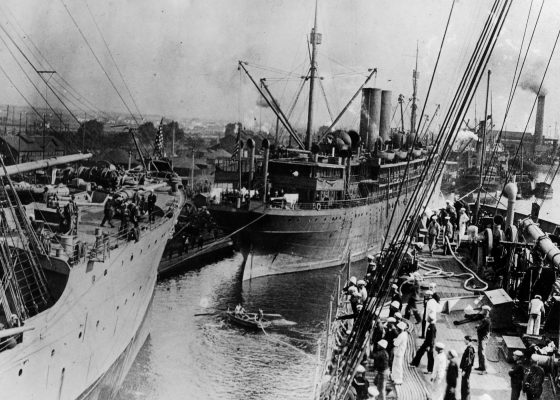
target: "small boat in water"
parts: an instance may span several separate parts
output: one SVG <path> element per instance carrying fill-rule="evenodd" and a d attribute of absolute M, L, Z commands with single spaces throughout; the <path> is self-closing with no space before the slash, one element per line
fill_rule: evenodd
<path fill-rule="evenodd" d="M 271 325 L 271 321 L 260 318 L 259 313 L 238 312 L 227 310 L 225 315 L 229 321 L 238 325 L 248 328 L 257 330 L 260 329 L 267 328 Z"/>

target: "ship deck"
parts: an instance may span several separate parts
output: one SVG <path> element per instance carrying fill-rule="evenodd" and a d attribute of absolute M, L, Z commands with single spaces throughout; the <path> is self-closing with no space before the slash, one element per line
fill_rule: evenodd
<path fill-rule="evenodd" d="M 479 322 L 471 322 L 457 326 L 453 323 L 464 318 L 463 308 L 459 307 L 455 308 L 451 305 L 460 299 L 462 304 L 470 304 L 476 308 L 474 301 L 478 296 L 463 288 L 466 277 L 445 277 L 425 275 L 427 271 L 424 267 L 432 268 L 436 267 L 445 272 L 452 272 L 457 274 L 466 272 L 453 257 L 436 254 L 432 257 L 426 251 L 419 259 L 424 280 L 422 286 L 425 291 L 429 281 L 437 284 L 436 291 L 441 297 L 442 312 L 438 314 L 437 331 L 437 341 L 445 344 L 446 350 L 455 349 L 459 355 L 456 363 L 460 364 L 460 360 L 465 349 L 464 336 L 469 335 L 476 337 L 476 327 Z M 481 375 L 473 369 L 470 380 L 472 400 L 489 399 L 483 395 L 488 395 L 493 400 L 509 400 L 511 396 L 510 378 L 508 373 L 513 365 L 506 360 L 503 348 L 504 340 L 501 334 L 492 331 L 486 351 L 487 361 L 487 375 Z M 409 400 L 432 399 L 432 385 L 427 369 L 427 357 L 423 356 L 419 368 L 411 367 L 410 363 L 416 351 L 422 345 L 421 332 L 421 324 L 414 324 L 414 321 L 407 321 L 409 326 L 409 341 L 405 357 L 403 385 L 396 386 L 390 381 L 388 385 L 388 391 L 387 399 Z M 552 390 L 548 376 L 545 381 L 542 399 L 558 399 Z M 366 376 L 372 386 L 375 381 L 374 372 L 369 367 Z M 460 398 L 460 386 L 461 380 L 459 376 L 456 397 Z M 475 369 L 478 365 L 478 354 L 475 359 Z M 422 305 L 419 303 L 419 310 L 422 315 Z"/>

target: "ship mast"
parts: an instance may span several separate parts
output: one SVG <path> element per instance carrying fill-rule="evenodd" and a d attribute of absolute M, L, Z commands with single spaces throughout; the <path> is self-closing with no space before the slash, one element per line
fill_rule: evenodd
<path fill-rule="evenodd" d="M 314 26 L 311 31 L 310 37 L 311 47 L 310 83 L 309 88 L 308 118 L 307 124 L 305 146 L 306 150 L 311 150 L 311 139 L 313 120 L 313 105 L 314 83 L 316 76 L 317 65 L 316 60 L 316 46 L 321 43 L 321 34 L 317 32 L 317 16 L 318 0 L 316 0 L 315 9 L 314 22 Z"/>
<path fill-rule="evenodd" d="M 416 128 L 416 115 L 417 107 L 416 103 L 417 97 L 417 89 L 418 67 L 418 44 L 417 42 L 416 57 L 415 68 L 413 72 L 413 93 L 412 97 L 411 120 L 411 126 L 409 138 L 406 142 L 407 142 L 407 147 L 414 145 L 411 142 L 415 136 Z"/>

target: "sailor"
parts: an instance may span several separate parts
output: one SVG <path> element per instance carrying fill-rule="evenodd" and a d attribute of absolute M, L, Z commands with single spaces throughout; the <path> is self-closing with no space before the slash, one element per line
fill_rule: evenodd
<path fill-rule="evenodd" d="M 431 376 L 430 380 L 432 384 L 432 400 L 442 400 L 443 396 L 443 392 L 444 388 L 443 383 L 446 373 L 447 359 L 445 352 L 444 353 L 445 345 L 438 341 L 435 345 L 436 353 L 434 363 L 434 369 Z"/>
<path fill-rule="evenodd" d="M 398 311 L 401 311 L 402 305 L 402 296 L 399 290 L 399 288 L 397 284 L 392 284 L 391 287 L 391 302 L 397 301 L 399 303 L 399 307 Z"/>
<path fill-rule="evenodd" d="M 454 226 L 457 222 L 457 217 L 456 208 L 452 205 L 450 200 L 446 200 L 446 208 L 447 214 L 451 217 L 450 221 Z"/>
<path fill-rule="evenodd" d="M 485 352 L 487 344 L 489 337 L 491 326 L 491 321 L 489 316 L 491 308 L 487 305 L 482 306 L 482 312 L 483 318 L 480 324 L 476 328 L 477 332 L 478 344 L 478 353 L 479 367 L 475 369 L 479 371 L 482 375 L 487 373 L 486 368 L 486 361 Z"/>
<path fill-rule="evenodd" d="M 523 388 L 527 396 L 527 400 L 539 400 L 542 394 L 544 380 L 545 374 L 543 368 L 538 365 L 536 359 L 531 358 L 531 366 L 529 371 L 526 376 Z"/>
<path fill-rule="evenodd" d="M 383 339 L 377 342 L 377 350 L 373 356 L 374 365 L 374 369 L 377 374 L 376 377 L 376 383 L 377 389 L 379 393 L 379 400 L 386 400 L 386 386 L 389 376 L 390 371 L 389 368 L 389 355 L 387 351 L 388 342 Z"/>
<path fill-rule="evenodd" d="M 511 396 L 511 400 L 517 400 L 520 398 L 521 392 L 523 388 L 523 383 L 525 374 L 525 370 L 523 366 L 523 351 L 517 350 L 513 352 L 513 357 L 515 364 L 512 370 L 508 371 L 511 379 L 511 385 L 512 389 Z"/>
<path fill-rule="evenodd" d="M 530 301 L 528 310 L 529 316 L 526 333 L 530 335 L 539 335 L 541 320 L 542 315 L 545 313 L 545 309 L 544 304 L 540 295 L 535 295 L 533 299 Z"/>
<path fill-rule="evenodd" d="M 439 235 L 441 228 L 440 224 L 437 221 L 437 217 L 434 213 L 434 215 L 432 215 L 431 220 L 428 226 L 428 237 L 429 241 L 428 243 L 430 251 L 430 255 L 433 256 L 434 247 L 436 246 L 436 240 Z"/>
<path fill-rule="evenodd" d="M 424 298 L 424 308 L 422 324 L 422 338 L 425 333 L 425 327 L 427 319 L 431 318 L 434 322 L 437 321 L 437 313 L 439 306 L 435 299 L 433 297 L 433 292 L 430 290 L 426 290 Z"/>
<path fill-rule="evenodd" d="M 358 310 L 357 309 L 358 304 L 360 304 L 361 295 L 358 292 L 358 290 L 356 286 L 351 286 L 353 287 L 350 287 L 348 292 L 350 296 L 349 300 L 353 313 L 353 314 L 357 314 Z"/>
<path fill-rule="evenodd" d="M 399 301 L 395 300 L 391 302 L 389 308 L 389 316 L 392 317 L 396 314 L 395 313 L 399 312 L 400 308 L 401 308 L 401 304 Z"/>
<path fill-rule="evenodd" d="M 371 342 L 374 347 L 375 347 L 379 341 L 380 340 L 384 338 L 386 333 L 386 322 L 379 318 L 378 317 L 374 324 L 373 331 L 372 329 Z M 370 356 L 373 357 L 373 351 Z"/>
<path fill-rule="evenodd" d="M 456 400 L 456 395 L 455 397 L 459 372 L 458 366 L 456 360 L 457 356 L 457 352 L 453 349 L 448 351 L 448 359 L 449 361 L 447 366 L 446 381 L 446 388 L 445 393 L 444 400 Z"/>
<path fill-rule="evenodd" d="M 403 376 L 404 358 L 408 342 L 407 324 L 401 321 L 397 324 L 398 336 L 394 339 L 394 344 L 392 370 L 392 378 L 395 385 L 401 385 L 403 382 Z"/>
<path fill-rule="evenodd" d="M 121 207 L 121 224 L 119 230 L 119 236 L 128 240 L 129 230 L 130 212 L 128 207 L 126 203 L 123 203 Z"/>
<path fill-rule="evenodd" d="M 65 216 L 67 220 L 70 224 L 70 234 L 76 235 L 77 231 L 78 212 L 78 207 L 75 200 L 75 196 L 71 195 L 69 202 L 65 205 Z"/>
<path fill-rule="evenodd" d="M 377 265 L 374 259 L 374 256 L 370 254 L 370 255 L 367 256 L 368 262 L 367 273 L 374 274 L 377 268 Z"/>
<path fill-rule="evenodd" d="M 461 238 L 461 237 L 465 235 L 466 231 L 467 225 L 470 219 L 466 213 L 466 208 L 462 207 L 459 211 L 458 222 L 459 227 L 458 232 L 458 244 L 460 244 Z"/>
<path fill-rule="evenodd" d="M 393 354 L 394 346 L 394 341 L 398 335 L 398 331 L 396 327 L 397 320 L 393 317 L 387 318 L 387 322 L 385 334 L 385 339 L 388 343 L 387 347 L 387 351 L 389 355 L 389 366 L 391 369 L 394 357 L 394 352 Z"/>
<path fill-rule="evenodd" d="M 474 365 L 475 355 L 475 350 L 473 344 L 473 338 L 468 335 L 464 337 L 466 345 L 465 351 L 463 353 L 462 358 L 460 364 L 460 369 L 462 370 L 461 389 L 461 400 L 470 400 L 470 376 L 472 369 Z"/>
<path fill-rule="evenodd" d="M 357 283 L 358 293 L 360 294 L 361 298 L 361 303 L 364 304 L 366 303 L 368 296 L 367 290 L 365 286 L 366 286 L 366 282 L 363 280 L 359 280 Z"/>
<path fill-rule="evenodd" d="M 438 293 L 436 291 L 436 283 L 432 282 L 430 282 L 428 286 L 428 289 L 432 291 L 432 297 L 439 305 L 440 301 L 440 297 Z"/>
<path fill-rule="evenodd" d="M 351 385 L 355 388 L 357 395 L 356 400 L 368 400 L 368 394 L 369 382 L 365 376 L 366 368 L 360 364 L 356 369 L 355 377 Z"/>
<path fill-rule="evenodd" d="M 412 291 L 408 300 L 406 309 L 405 314 L 405 318 L 408 319 L 410 318 L 411 314 L 415 317 L 417 323 L 421 322 L 422 319 L 417 308 L 417 303 L 420 298 L 420 282 L 419 284 L 420 277 L 418 274 L 414 274 L 413 282 L 412 287 Z"/>
<path fill-rule="evenodd" d="M 450 245 L 453 241 L 453 236 L 454 232 L 453 225 L 451 222 L 451 217 L 446 215 L 445 219 L 444 232 L 444 238 L 446 238 L 448 243 L 444 243 L 443 250 L 443 254 L 445 255 L 450 254 Z"/>
<path fill-rule="evenodd" d="M 434 320 L 428 315 L 428 325 L 424 342 L 422 344 L 418 350 L 410 365 L 414 367 L 418 367 L 422 358 L 425 352 L 427 355 L 428 361 L 427 368 L 427 372 L 432 374 L 434 365 L 434 354 L 433 354 L 435 342 L 437 334 L 437 328 Z"/>
<path fill-rule="evenodd" d="M 147 207 L 149 216 L 149 220 L 150 222 L 154 222 L 155 218 L 155 213 L 154 215 L 155 210 L 155 206 L 157 201 L 157 196 L 154 192 L 152 188 L 151 190 L 150 188 L 149 193 L 147 200 Z"/>
<path fill-rule="evenodd" d="M 355 276 L 352 276 L 346 284 L 343 289 L 343 292 L 347 294 L 349 294 L 349 289 L 352 287 L 356 287 L 357 279 Z"/>
<path fill-rule="evenodd" d="M 102 227 L 104 226 L 105 222 L 108 222 L 111 228 L 115 227 L 112 223 L 112 219 L 114 216 L 115 211 L 114 206 L 114 201 L 112 197 L 113 196 L 108 196 L 105 202 L 104 209 L 104 216 L 100 225 Z"/>

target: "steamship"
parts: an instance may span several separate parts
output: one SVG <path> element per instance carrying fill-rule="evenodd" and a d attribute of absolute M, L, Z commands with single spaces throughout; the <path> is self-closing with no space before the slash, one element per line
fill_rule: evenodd
<path fill-rule="evenodd" d="M 0 321 L 5 329 L 0 329 L 0 383 L 2 398 L 60 400 L 87 399 L 113 399 L 148 334 L 148 318 L 157 276 L 157 267 L 179 214 L 183 200 L 176 183 L 157 178 L 143 177 L 143 184 L 129 182 L 115 191 L 113 197 L 118 204 L 156 193 L 157 201 L 151 218 L 143 216 L 132 236 L 129 230 L 110 227 L 100 228 L 106 193 L 92 190 L 88 182 L 68 187 L 75 198 L 53 195 L 47 203 L 32 202 L 23 207 L 16 193 L 9 190 L 6 181 L 12 186 L 11 175 L 87 159 L 92 154 L 80 154 L 0 168 L 0 195 L 2 199 L 1 252 Z M 68 222 L 59 223 L 58 207 L 63 207 L 74 200 L 78 210 Z M 80 167 L 80 173 L 91 169 Z"/>
<path fill-rule="evenodd" d="M 244 256 L 243 280 L 259 277 L 337 266 L 349 259 L 357 261 L 365 258 L 369 252 L 378 250 L 385 239 L 392 235 L 420 178 L 428 157 L 428 150 L 415 141 L 416 82 L 417 72 L 413 73 L 414 85 L 411 130 L 408 135 L 390 130 L 392 91 L 364 87 L 375 72 L 373 69 L 361 89 L 362 99 L 359 131 L 333 130 L 334 122 L 316 143 L 312 143 L 313 89 L 317 69 L 316 48 L 322 40 L 315 23 L 310 35 L 311 61 L 308 77 L 309 85 L 309 97 L 307 129 L 304 144 L 295 132 L 263 80 L 258 86 L 246 68 L 247 63 L 240 61 L 239 66 L 249 77 L 298 147 L 285 149 L 271 146 L 267 139 L 263 141 L 263 157 L 257 160 L 255 156 L 255 143 L 249 138 L 244 150 L 239 137 L 242 127 L 237 123 L 239 155 L 236 160 L 216 160 L 215 185 L 235 189 L 219 192 L 210 199 L 209 210 L 217 224 L 225 231 L 232 233 Z M 433 182 L 434 192 L 439 194 L 439 182 Z M 248 189 L 248 194 L 243 194 L 243 188 Z"/>

